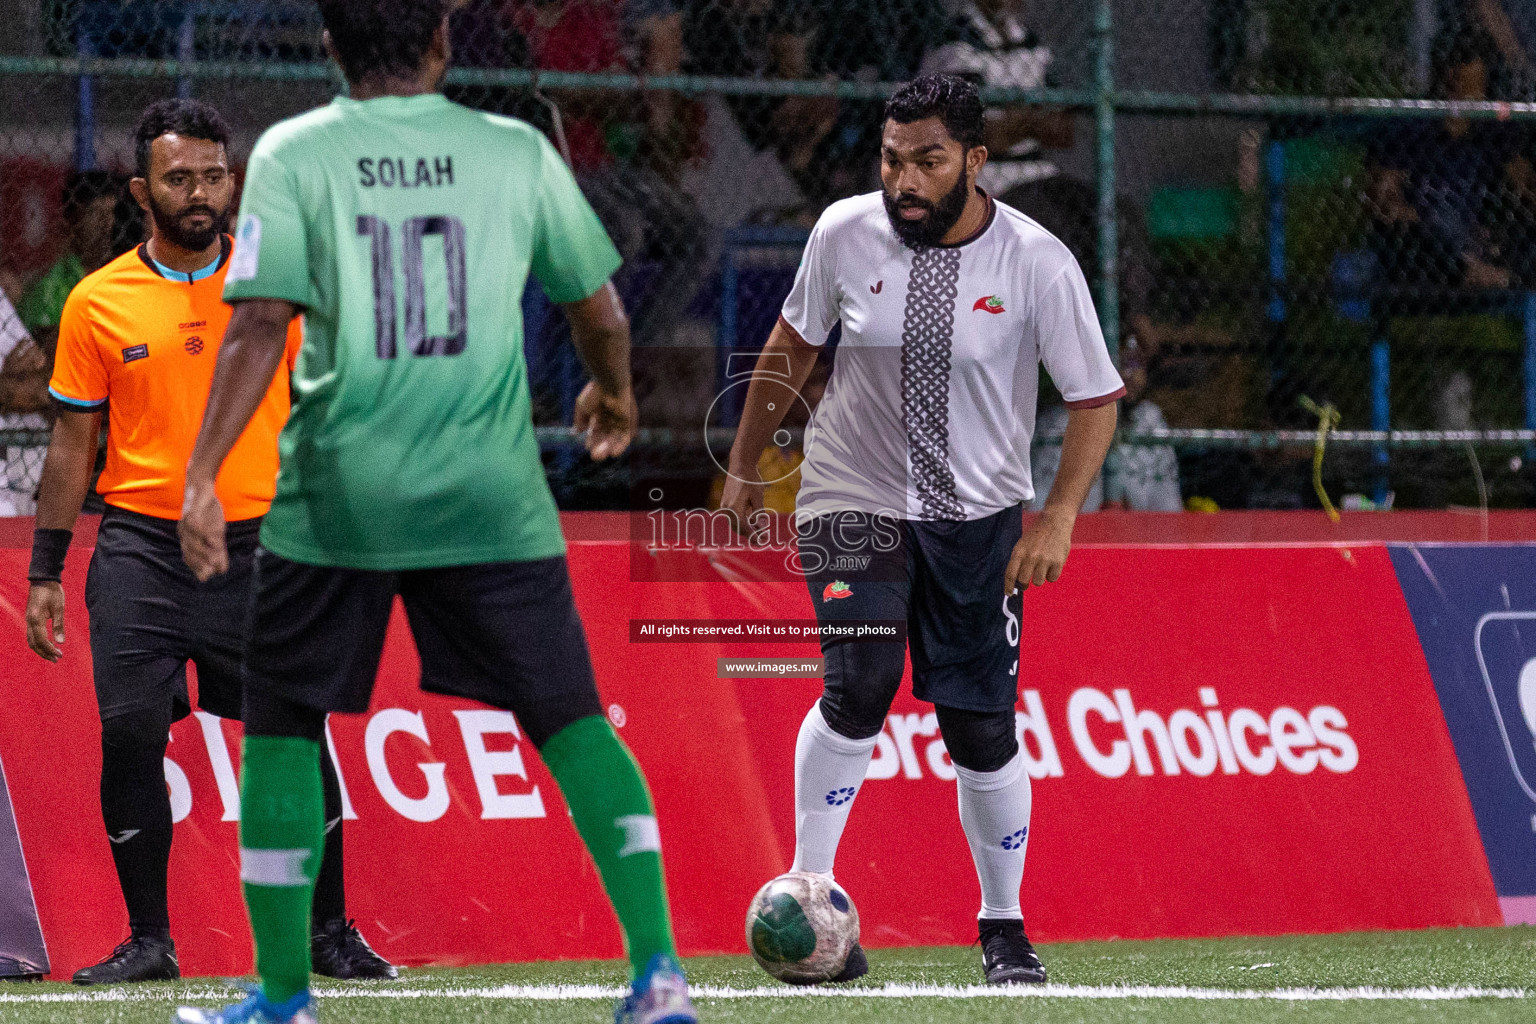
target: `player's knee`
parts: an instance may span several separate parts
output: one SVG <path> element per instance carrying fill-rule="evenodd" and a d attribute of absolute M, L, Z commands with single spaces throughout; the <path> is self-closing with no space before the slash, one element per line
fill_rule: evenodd
<path fill-rule="evenodd" d="M 168 701 L 166 707 L 137 709 L 106 717 L 102 722 L 102 746 L 105 761 L 110 762 L 126 758 L 152 758 L 157 769 L 167 745 L 171 718 Z"/>
<path fill-rule="evenodd" d="M 823 717 L 834 732 L 851 739 L 869 739 L 881 731 L 902 677 L 904 665 L 904 646 L 899 644 L 847 643 L 833 649 L 828 655 L 824 691 L 820 702 Z"/>
<path fill-rule="evenodd" d="M 297 738 L 318 742 L 324 737 L 326 713 L 270 694 L 247 689 L 244 700 L 244 723 L 246 735 Z"/>
<path fill-rule="evenodd" d="M 1013 709 L 991 712 L 978 712 L 936 705 L 935 709 L 944 742 L 953 763 L 970 771 L 986 773 L 1000 770 L 1014 758 L 1019 750 Z"/>

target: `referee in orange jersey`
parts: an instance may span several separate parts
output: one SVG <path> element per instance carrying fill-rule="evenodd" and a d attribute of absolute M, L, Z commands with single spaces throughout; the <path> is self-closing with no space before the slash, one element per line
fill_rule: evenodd
<path fill-rule="evenodd" d="M 216 716 L 239 719 L 242 708 L 241 664 L 244 622 L 259 524 L 273 494 L 278 466 L 277 437 L 289 413 L 289 374 L 302 339 L 298 319 L 289 327 L 287 360 L 216 482 L 229 518 L 230 572 L 199 584 L 183 562 L 177 532 L 186 466 L 198 431 L 231 308 L 220 299 L 234 242 L 224 231 L 236 189 L 226 153 L 228 129 L 214 108 L 196 101 L 166 100 L 146 109 L 136 131 L 136 176 L 129 187 L 152 221 L 152 238 L 84 279 L 70 294 L 63 313 L 50 392 L 60 408 L 40 482 L 26 619 L 29 647 L 52 663 L 65 640 L 61 573 L 74 524 L 90 484 L 103 412 L 108 416 L 108 451 L 98 488 L 106 505 L 85 587 L 95 690 L 102 722 L 102 813 L 132 932 L 103 962 L 74 975 L 76 984 L 105 984 L 179 977 L 167 906 L 167 871 L 174 823 L 162 766 L 171 724 L 191 713 L 186 663 L 197 665 L 198 706 Z M 395 977 L 395 969 L 371 950 L 344 915 L 339 784 L 329 757 L 321 756 L 328 834 L 314 902 L 314 967 L 334 977 Z"/>

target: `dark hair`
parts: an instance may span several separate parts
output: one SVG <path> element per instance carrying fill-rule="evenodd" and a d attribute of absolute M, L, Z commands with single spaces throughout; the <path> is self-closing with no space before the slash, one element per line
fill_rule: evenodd
<path fill-rule="evenodd" d="M 89 205 L 102 198 L 119 198 L 122 193 L 121 180 L 110 172 L 98 170 L 72 172 L 68 177 L 61 192 L 62 210 L 67 222 L 74 224 Z"/>
<path fill-rule="evenodd" d="M 887 101 L 884 118 L 903 125 L 937 116 L 942 121 L 950 135 L 966 149 L 982 145 L 985 108 L 974 85 L 969 81 L 958 76 L 945 74 L 932 74 L 919 77 L 904 85 Z"/>
<path fill-rule="evenodd" d="M 135 168 L 137 177 L 148 177 L 151 145 L 156 138 L 169 134 L 211 141 L 227 147 L 230 131 L 219 113 L 210 105 L 201 101 L 188 99 L 166 99 L 154 103 L 145 109 L 139 120 L 135 133 Z"/>
<path fill-rule="evenodd" d="M 411 76 L 419 70 L 434 35 L 446 14 L 446 0 L 318 0 L 322 18 L 348 79 L 354 81 L 370 75 Z"/>

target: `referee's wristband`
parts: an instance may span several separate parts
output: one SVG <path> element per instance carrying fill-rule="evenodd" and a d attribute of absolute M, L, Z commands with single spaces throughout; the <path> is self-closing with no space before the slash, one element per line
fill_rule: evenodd
<path fill-rule="evenodd" d="M 52 528 L 35 528 L 28 580 L 32 582 L 60 582 L 65 561 L 72 537 L 72 530 Z"/>

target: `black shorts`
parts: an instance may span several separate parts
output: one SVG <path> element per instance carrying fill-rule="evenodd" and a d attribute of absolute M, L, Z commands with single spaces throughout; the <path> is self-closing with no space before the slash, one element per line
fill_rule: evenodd
<path fill-rule="evenodd" d="M 603 713 L 582 624 L 575 606 L 565 557 L 393 572 L 317 566 L 294 562 L 261 548 L 256 555 L 255 586 L 244 670 L 247 689 L 319 711 L 359 713 L 368 710 L 395 596 L 402 598 L 421 661 L 423 691 L 467 698 L 513 712 L 535 747 L 576 719 Z"/>
<path fill-rule="evenodd" d="M 1022 535 L 1022 504 L 985 518 L 969 521 L 911 521 L 844 512 L 810 519 L 800 523 L 800 556 L 819 622 L 889 620 L 906 621 L 915 697 L 927 702 L 969 711 L 994 712 L 1013 708 L 1018 698 L 1018 661 L 1022 594 L 1003 595 L 1003 580 L 1013 549 Z M 858 640 L 823 639 L 828 687 L 859 685 L 860 681 L 834 678 L 841 666 L 861 661 L 832 656 L 835 647 Z"/>
<path fill-rule="evenodd" d="M 259 518 L 227 524 L 230 572 L 200 584 L 183 561 L 176 522 L 110 507 L 103 513 L 85 587 L 95 688 L 102 720 L 171 703 L 173 720 L 184 718 L 191 711 L 186 668 L 189 660 L 197 666 L 198 704 L 205 711 L 224 718 L 240 718 L 242 705 L 241 660 Z"/>

